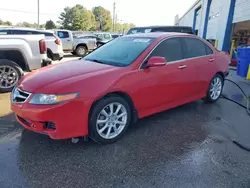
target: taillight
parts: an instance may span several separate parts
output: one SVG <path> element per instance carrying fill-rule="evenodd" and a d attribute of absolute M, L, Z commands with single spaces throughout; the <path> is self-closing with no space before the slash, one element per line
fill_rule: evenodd
<path fill-rule="evenodd" d="M 40 54 L 45 54 L 47 51 L 46 43 L 45 40 L 40 40 L 39 42 Z"/>
<path fill-rule="evenodd" d="M 61 45 L 60 44 L 61 41 L 58 39 L 56 39 L 55 42 L 57 45 Z"/>

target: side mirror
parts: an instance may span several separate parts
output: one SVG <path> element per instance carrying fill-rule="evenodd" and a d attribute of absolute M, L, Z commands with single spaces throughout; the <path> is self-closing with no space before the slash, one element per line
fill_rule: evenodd
<path fill-rule="evenodd" d="M 163 57 L 158 56 L 154 56 L 150 58 L 147 63 L 147 67 L 152 67 L 165 66 L 167 62 L 165 58 Z"/>

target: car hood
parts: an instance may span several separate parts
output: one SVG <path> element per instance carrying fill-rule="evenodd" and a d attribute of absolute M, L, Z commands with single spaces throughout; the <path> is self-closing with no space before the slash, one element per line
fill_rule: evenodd
<path fill-rule="evenodd" d="M 30 92 L 34 92 L 38 89 L 40 89 L 53 83 L 77 76 L 86 77 L 84 78 L 89 77 L 94 74 L 94 75 L 101 74 L 114 69 L 119 69 L 119 67 L 116 67 L 108 65 L 93 62 L 81 60 L 74 60 L 76 61 L 71 61 L 57 64 L 42 68 L 31 72 L 26 75 L 19 81 L 18 86 L 21 89 Z"/>

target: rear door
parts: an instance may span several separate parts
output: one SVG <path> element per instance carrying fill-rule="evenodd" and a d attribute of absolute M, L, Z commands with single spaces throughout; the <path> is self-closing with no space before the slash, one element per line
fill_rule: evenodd
<path fill-rule="evenodd" d="M 58 36 L 61 40 L 63 48 L 63 50 L 67 51 L 71 51 L 73 48 L 73 38 L 72 38 L 70 33 L 67 31 L 62 31 L 58 30 L 57 33 Z"/>
<path fill-rule="evenodd" d="M 212 65 L 215 60 L 215 58 L 213 54 L 213 50 L 206 44 L 201 40 L 195 37 L 183 37 L 184 49 L 184 53 L 187 60 L 186 62 L 190 64 L 195 65 L 195 70 L 194 74 L 196 75 L 196 80 L 193 88 L 195 93 L 201 95 L 205 95 L 203 94 L 207 91 L 208 83 L 210 80 L 211 75 L 213 71 L 213 65 Z"/>

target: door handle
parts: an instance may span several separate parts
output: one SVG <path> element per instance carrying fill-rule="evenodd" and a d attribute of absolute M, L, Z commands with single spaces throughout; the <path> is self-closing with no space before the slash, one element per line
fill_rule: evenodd
<path fill-rule="evenodd" d="M 187 65 L 182 65 L 177 68 L 182 69 L 183 69 L 187 67 Z"/>
<path fill-rule="evenodd" d="M 215 58 L 211 58 L 210 57 L 209 62 L 211 62 L 215 61 Z"/>

